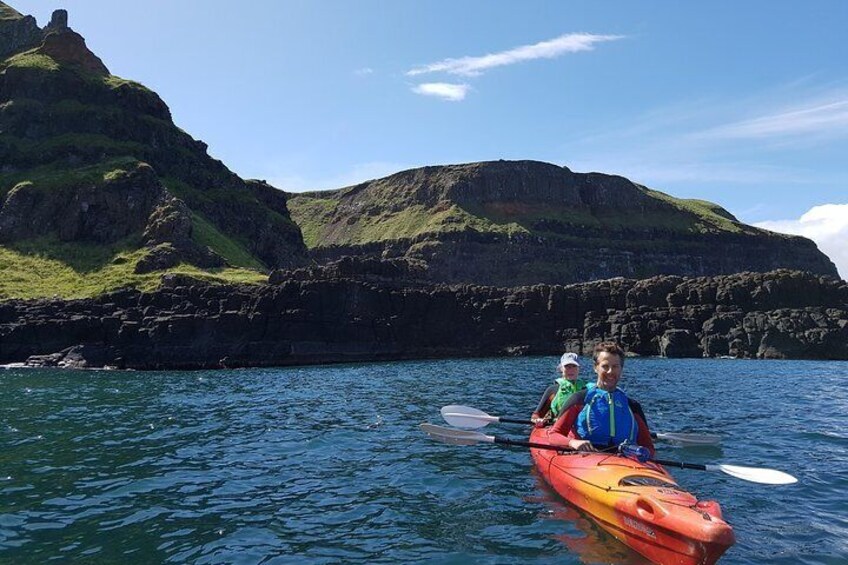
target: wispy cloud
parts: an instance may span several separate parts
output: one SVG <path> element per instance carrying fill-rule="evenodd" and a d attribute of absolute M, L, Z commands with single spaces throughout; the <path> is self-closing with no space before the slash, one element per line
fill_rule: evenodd
<path fill-rule="evenodd" d="M 755 162 L 740 162 L 697 160 L 696 157 L 676 159 L 674 155 L 666 157 L 653 155 L 648 151 L 640 152 L 637 147 L 628 154 L 610 155 L 601 155 L 596 158 L 573 159 L 568 162 L 569 169 L 586 172 L 591 171 L 614 172 L 637 182 L 645 183 L 653 187 L 661 187 L 668 184 L 707 183 L 731 183 L 743 185 L 757 185 L 779 182 L 783 185 L 815 185 L 823 180 L 819 177 L 811 178 L 809 171 L 800 171 L 789 167 L 771 166 Z"/>
<path fill-rule="evenodd" d="M 597 43 L 619 40 L 625 36 L 613 35 L 600 35 L 585 33 L 573 33 L 563 35 L 551 40 L 541 42 L 531 45 L 525 45 L 501 52 L 478 56 L 469 56 L 458 58 L 450 58 L 434 63 L 411 69 L 406 73 L 409 77 L 428 73 L 441 72 L 464 76 L 477 76 L 490 69 L 537 59 L 551 59 L 567 53 L 593 50 Z"/>
<path fill-rule="evenodd" d="M 442 83 L 424 83 L 412 87 L 412 91 L 418 94 L 436 97 L 444 100 L 453 101 L 460 101 L 465 98 L 471 86 L 464 84 Z"/>
<path fill-rule="evenodd" d="M 758 222 L 755 226 L 778 232 L 804 236 L 814 240 L 821 251 L 828 255 L 835 264 L 842 278 L 848 277 L 848 219 L 848 204 L 824 204 L 812 208 L 796 220 L 781 220 Z"/>
<path fill-rule="evenodd" d="M 781 138 L 819 134 L 827 134 L 848 135 L 848 93 L 842 93 L 838 98 L 829 100 L 811 100 L 799 105 L 774 111 L 770 113 L 712 128 L 701 133 L 697 137 L 708 139 L 750 139 Z"/>
<path fill-rule="evenodd" d="M 635 116 L 618 120 L 612 129 L 592 131 L 565 141 L 561 150 L 566 157 L 561 161 L 577 171 L 595 170 L 618 173 L 653 187 L 686 189 L 694 184 L 712 184 L 718 191 L 734 185 L 759 185 L 776 184 L 782 187 L 840 183 L 845 178 L 840 169 L 803 166 L 800 160 L 782 157 L 789 151 L 808 149 L 821 153 L 822 148 L 834 154 L 833 144 L 822 145 L 823 138 L 848 137 L 848 87 L 831 85 L 816 86 L 806 81 L 751 94 L 744 99 L 701 98 L 654 108 Z"/>
<path fill-rule="evenodd" d="M 369 67 L 363 67 L 365 68 L 356 69 L 354 72 L 355 75 L 360 76 L 366 76 L 374 73 L 373 69 Z"/>

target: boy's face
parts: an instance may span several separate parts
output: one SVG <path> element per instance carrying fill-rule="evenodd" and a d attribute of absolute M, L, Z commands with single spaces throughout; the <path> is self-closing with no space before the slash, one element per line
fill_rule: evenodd
<path fill-rule="evenodd" d="M 573 381 L 577 379 L 579 372 L 579 366 L 575 365 L 565 365 L 563 369 L 563 374 L 566 379 Z"/>

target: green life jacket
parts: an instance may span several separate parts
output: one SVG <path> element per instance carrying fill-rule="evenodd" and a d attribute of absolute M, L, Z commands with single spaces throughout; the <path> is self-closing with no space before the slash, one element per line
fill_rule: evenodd
<path fill-rule="evenodd" d="M 557 393 L 551 402 L 550 411 L 555 418 L 559 416 L 564 405 L 570 396 L 576 392 L 577 392 L 587 387 L 586 382 L 578 378 L 573 382 L 563 377 L 555 379 L 559 386 L 558 392 Z"/>

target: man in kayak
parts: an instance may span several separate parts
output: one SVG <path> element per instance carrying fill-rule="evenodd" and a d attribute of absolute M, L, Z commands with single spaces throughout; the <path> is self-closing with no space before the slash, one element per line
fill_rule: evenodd
<path fill-rule="evenodd" d="M 593 360 L 597 381 L 585 390 L 576 392 L 565 402 L 561 414 L 550 432 L 552 442 L 580 451 L 608 450 L 624 443 L 641 445 L 647 448 L 653 458 L 655 450 L 644 415 L 639 404 L 628 399 L 624 392 L 617 387 L 624 365 L 624 352 L 616 343 L 604 342 L 594 348 Z M 558 441 L 555 434 L 563 437 Z"/>
<path fill-rule="evenodd" d="M 559 416 L 565 403 L 572 394 L 586 388 L 586 382 L 578 377 L 580 369 L 578 357 L 575 353 L 567 352 L 561 356 L 557 368 L 561 375 L 545 391 L 536 409 L 532 414 L 531 419 L 537 427 L 542 427 Z"/>

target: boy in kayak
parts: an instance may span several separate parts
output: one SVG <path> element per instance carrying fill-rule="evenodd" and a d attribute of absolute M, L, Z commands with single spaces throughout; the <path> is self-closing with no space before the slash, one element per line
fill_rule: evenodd
<path fill-rule="evenodd" d="M 617 387 L 624 365 L 624 352 L 616 343 L 604 342 L 595 347 L 593 357 L 597 382 L 586 390 L 576 392 L 565 402 L 560 416 L 549 433 L 562 435 L 560 442 L 551 437 L 556 444 L 566 446 L 578 451 L 597 451 L 619 446 L 623 443 L 636 444 L 646 447 L 653 458 L 655 450 L 644 415 L 639 404 L 628 399 L 624 392 Z"/>
<path fill-rule="evenodd" d="M 586 382 L 578 377 L 580 367 L 578 356 L 574 353 L 567 352 L 561 356 L 557 368 L 561 375 L 545 391 L 536 409 L 532 414 L 531 419 L 537 427 L 542 427 L 559 416 L 565 403 L 572 394 L 586 388 Z"/>

